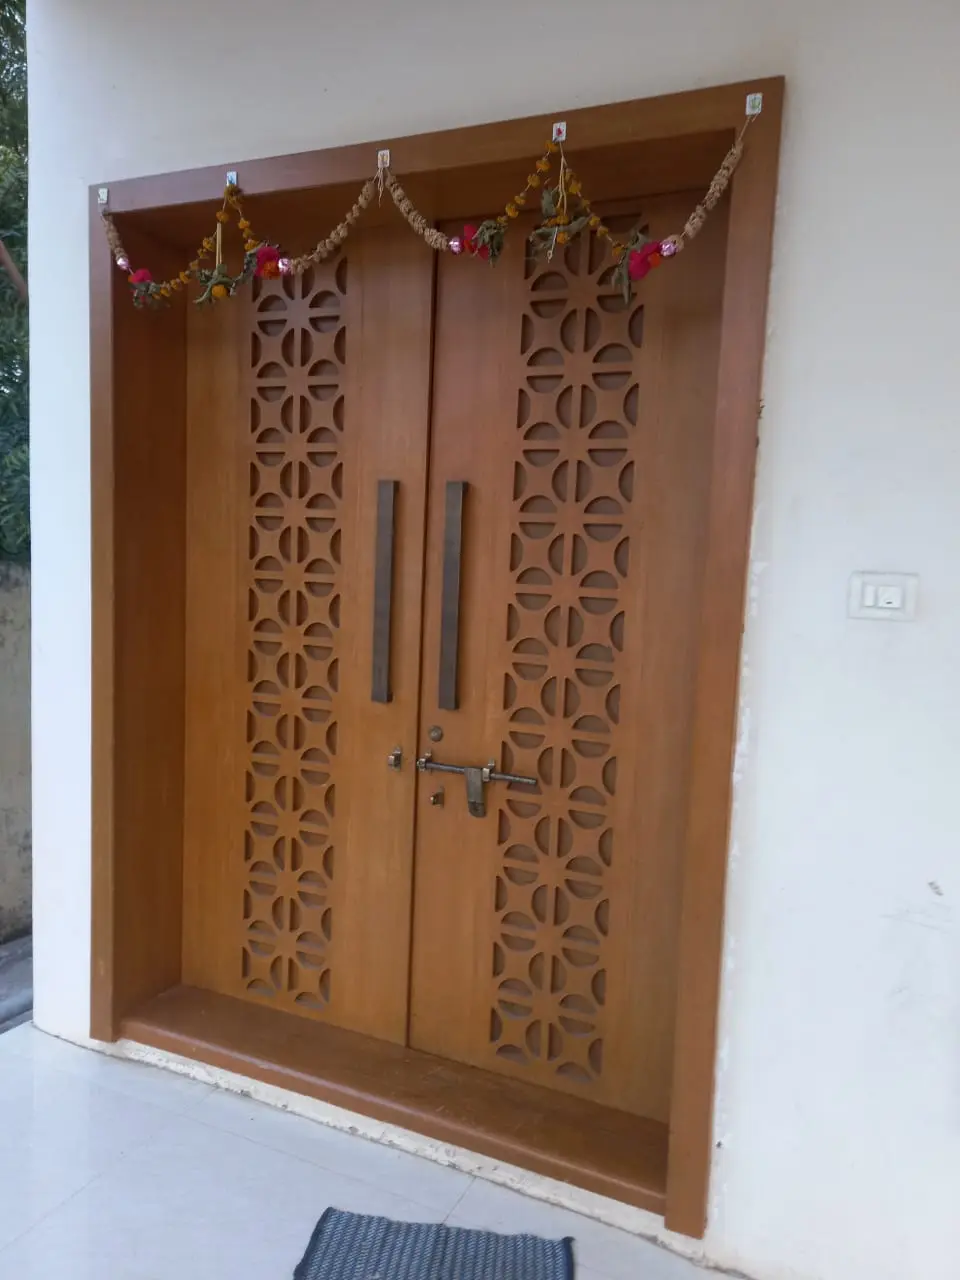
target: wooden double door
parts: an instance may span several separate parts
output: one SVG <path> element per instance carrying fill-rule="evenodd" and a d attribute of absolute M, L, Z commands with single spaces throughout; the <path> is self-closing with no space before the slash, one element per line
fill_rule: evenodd
<path fill-rule="evenodd" d="M 447 255 L 438 259 L 398 221 L 356 231 L 340 257 L 301 277 L 262 284 L 249 301 L 190 316 L 186 671 L 187 681 L 183 971 L 186 982 L 664 1121 L 668 1117 L 693 675 L 717 359 L 726 220 L 720 212 L 684 259 L 650 276 L 627 307 L 610 282 L 606 243 L 583 237 L 547 262 L 532 260 L 518 231 L 495 269 Z M 653 234 L 675 231 L 691 201 L 684 195 L 643 202 Z"/>

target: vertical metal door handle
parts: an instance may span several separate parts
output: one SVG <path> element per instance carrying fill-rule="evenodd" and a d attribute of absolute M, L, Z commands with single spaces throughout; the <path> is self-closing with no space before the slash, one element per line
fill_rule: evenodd
<path fill-rule="evenodd" d="M 395 508 L 399 482 L 395 480 L 380 480 L 377 484 L 377 500 L 373 616 L 372 673 L 372 701 L 382 703 L 392 702 L 391 673 L 393 577 L 394 569 Z"/>
<path fill-rule="evenodd" d="M 445 518 L 444 522 L 438 700 L 440 709 L 455 711 L 458 707 L 459 641 L 463 516 L 464 499 L 467 488 L 466 481 L 447 481 L 445 488 Z"/>

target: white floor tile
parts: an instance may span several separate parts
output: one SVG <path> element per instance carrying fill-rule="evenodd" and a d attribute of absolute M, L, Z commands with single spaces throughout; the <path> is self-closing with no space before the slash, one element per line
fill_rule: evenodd
<path fill-rule="evenodd" d="M 215 1091 L 192 1114 L 196 1119 L 327 1169 L 389 1191 L 402 1193 L 403 1197 L 445 1215 L 454 1209 L 470 1185 L 471 1176 L 427 1160 L 345 1133 L 236 1095 Z"/>
<path fill-rule="evenodd" d="M 0 1060 L 0 1211 L 0 1245 L 7 1243 L 133 1149 L 161 1131 L 171 1118 L 168 1111 L 101 1087 L 94 1082 L 6 1052 Z"/>
<path fill-rule="evenodd" d="M 575 1238 L 579 1280 L 695 1280 L 702 1274 L 691 1264 L 634 1237 L 467 1175 L 162 1071 L 95 1054 L 22 1027 L 0 1037 L 0 1277 L 25 1280 L 289 1280 L 318 1218 L 328 1206 L 402 1219 Z"/>
<path fill-rule="evenodd" d="M 407 1200 L 184 1117 L 169 1117 L 164 1135 L 133 1153 L 56 1210 L 0 1254 L 0 1274 L 26 1280 L 206 1280 L 289 1280 L 320 1215 L 328 1205 L 409 1220 L 432 1221 L 442 1216 Z"/>
<path fill-rule="evenodd" d="M 31 1061 L 90 1080 L 104 1088 L 112 1089 L 139 1100 L 174 1111 L 184 1111 L 197 1104 L 213 1091 L 210 1086 L 169 1071 L 121 1059 L 75 1045 L 42 1032 L 31 1025 L 24 1025 L 1 1037 L 0 1045 L 9 1038 L 12 1052 Z"/>
<path fill-rule="evenodd" d="M 593 1272 L 611 1280 L 694 1280 L 702 1274 L 694 1265 L 638 1237 L 622 1232 L 558 1207 L 534 1200 L 520 1193 L 477 1179 L 448 1219 L 450 1225 L 476 1227 L 510 1234 L 526 1232 L 553 1238 L 574 1237 L 579 1280 Z"/>
<path fill-rule="evenodd" d="M 23 1038 L 30 1035 L 34 1030 L 32 1024 L 28 1021 L 0 1035 L 0 1057 L 6 1052 L 22 1051 Z"/>

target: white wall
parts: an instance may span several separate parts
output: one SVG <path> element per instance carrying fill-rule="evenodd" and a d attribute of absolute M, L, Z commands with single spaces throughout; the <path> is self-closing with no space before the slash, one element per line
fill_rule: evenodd
<path fill-rule="evenodd" d="M 437 0 L 356 0 L 348 6 L 239 0 L 31 0 L 32 292 L 34 401 L 34 713 L 36 1009 L 40 1025 L 68 1036 L 88 1031 L 90 739 L 88 396 L 86 185 L 93 182 L 647 95 L 784 72 L 789 82 L 769 338 L 729 902 L 715 1165 L 708 1257 L 767 1280 L 948 1280 L 960 1266 L 960 866 L 956 796 L 960 774 L 960 390 L 958 378 L 960 15 L 957 0 L 670 0 L 592 0 L 588 7 L 524 0 L 455 5 Z M 922 576 L 919 619 L 910 626 L 846 621 L 845 580 L 856 568 L 916 571 Z"/>

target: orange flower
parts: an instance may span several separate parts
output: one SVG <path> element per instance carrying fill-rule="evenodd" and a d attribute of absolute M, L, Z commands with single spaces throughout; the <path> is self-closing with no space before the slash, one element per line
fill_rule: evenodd
<path fill-rule="evenodd" d="M 547 145 L 547 149 L 548 153 L 555 154 L 559 149 L 558 144 L 554 141 L 550 141 Z"/>
<path fill-rule="evenodd" d="M 541 184 L 541 179 L 539 175 L 535 173 L 528 176 L 527 183 L 528 187 L 533 188 L 538 188 Z"/>
<path fill-rule="evenodd" d="M 249 230 L 251 223 L 245 218 L 241 218 L 238 222 L 238 226 L 241 231 L 245 231 Z"/>
<path fill-rule="evenodd" d="M 200 265 L 199 260 L 195 259 L 189 263 L 189 269 L 194 272 L 198 270 Z"/>
<path fill-rule="evenodd" d="M 181 271 L 179 274 L 179 279 L 181 283 L 186 284 L 189 282 L 191 277 L 189 271 Z"/>
<path fill-rule="evenodd" d="M 212 287 L 211 292 L 212 297 L 219 300 L 225 299 L 228 295 L 228 290 L 226 286 L 222 284 L 217 284 Z"/>
<path fill-rule="evenodd" d="M 225 223 L 229 221 L 229 211 L 222 209 L 216 212 L 216 218 L 219 223 Z"/>
<path fill-rule="evenodd" d="M 171 289 L 170 285 L 165 284 L 160 287 L 160 292 L 162 296 L 167 298 L 171 296 Z"/>
<path fill-rule="evenodd" d="M 517 218 L 519 211 L 516 202 L 509 202 L 506 207 L 506 213 L 509 218 Z"/>
<path fill-rule="evenodd" d="M 537 161 L 535 167 L 537 172 L 543 174 L 550 170 L 550 161 L 545 158 L 542 158 Z"/>

